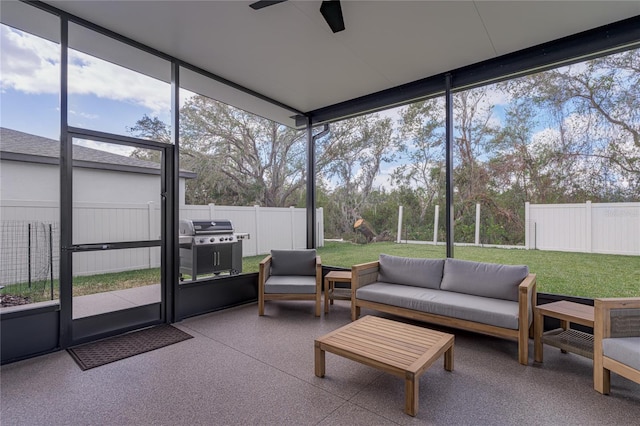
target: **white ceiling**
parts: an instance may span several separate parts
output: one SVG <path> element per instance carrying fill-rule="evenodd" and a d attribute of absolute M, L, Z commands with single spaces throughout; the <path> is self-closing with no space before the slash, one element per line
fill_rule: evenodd
<path fill-rule="evenodd" d="M 310 111 L 441 73 L 634 16 L 640 15 L 640 1 L 341 1 L 346 30 L 335 34 L 328 28 L 319 11 L 321 0 L 289 1 L 256 11 L 249 7 L 250 1 L 54 1 L 47 3 L 255 91 L 302 112 Z M 270 107 L 260 102 L 253 106 L 247 99 L 235 103 L 290 125 L 292 112 Z"/>

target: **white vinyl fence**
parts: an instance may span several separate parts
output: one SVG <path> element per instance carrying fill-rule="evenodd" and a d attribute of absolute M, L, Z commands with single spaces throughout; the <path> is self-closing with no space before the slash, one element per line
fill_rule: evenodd
<path fill-rule="evenodd" d="M 484 247 L 523 248 L 529 249 L 626 255 L 640 255 L 640 203 L 595 203 L 587 202 L 583 204 L 535 204 L 525 203 L 525 246 L 504 246 L 483 244 Z M 435 205 L 434 235 L 433 241 L 411 241 L 401 240 L 403 207 L 399 205 L 397 242 L 408 242 L 422 244 L 438 244 L 438 216 L 439 206 Z M 456 243 L 456 245 L 473 245 L 480 246 L 481 223 L 480 218 L 480 204 L 476 204 L 475 243 Z"/>
<path fill-rule="evenodd" d="M 0 285 L 49 279 L 52 275 L 57 278 L 59 267 L 59 208 L 56 202 L 20 201 L 3 200 L 0 209 Z M 243 240 L 243 257 L 267 254 L 272 249 L 306 248 L 306 208 L 281 208 L 216 206 L 212 204 L 207 206 L 184 205 L 180 207 L 180 218 L 197 220 L 210 219 L 231 219 L 236 233 L 250 233 L 250 238 Z M 160 211 L 158 204 L 152 202 L 143 204 L 87 203 L 74 203 L 73 244 L 151 240 L 159 239 L 161 234 Z M 73 275 L 88 275 L 158 267 L 160 263 L 160 247 L 75 253 L 73 260 Z M 323 212 L 321 207 L 316 213 L 316 247 L 323 246 L 324 239 Z"/>
<path fill-rule="evenodd" d="M 525 203 L 526 214 L 525 241 L 526 248 L 532 249 L 610 254 L 633 255 L 640 255 L 640 203 L 594 203 L 588 202 L 584 204 L 556 204 L 542 205 Z"/>

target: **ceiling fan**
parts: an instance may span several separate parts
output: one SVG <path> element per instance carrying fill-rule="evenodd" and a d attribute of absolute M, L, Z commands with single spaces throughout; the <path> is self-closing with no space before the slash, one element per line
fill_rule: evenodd
<path fill-rule="evenodd" d="M 326 0 L 321 3 L 320 11 L 325 20 L 333 32 L 336 33 L 345 30 L 345 26 L 343 18 L 340 0 Z M 249 5 L 252 9 L 257 10 L 283 2 L 288 0 L 260 0 Z"/>

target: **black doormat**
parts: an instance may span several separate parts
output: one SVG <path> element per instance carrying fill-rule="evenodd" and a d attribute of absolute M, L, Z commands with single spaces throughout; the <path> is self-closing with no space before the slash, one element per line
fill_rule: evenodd
<path fill-rule="evenodd" d="M 83 371 L 143 353 L 147 352 L 192 338 L 191 335 L 170 325 L 164 324 L 128 333 L 94 342 L 84 344 L 67 349 L 68 352 L 77 363 Z"/>

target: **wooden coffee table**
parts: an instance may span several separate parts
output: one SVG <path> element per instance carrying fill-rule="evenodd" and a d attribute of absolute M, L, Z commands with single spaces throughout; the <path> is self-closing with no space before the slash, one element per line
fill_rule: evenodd
<path fill-rule="evenodd" d="M 325 374 L 325 351 L 330 352 L 395 375 L 405 379 L 405 412 L 413 417 L 417 414 L 418 406 L 419 377 L 444 353 L 444 370 L 453 371 L 454 336 L 453 335 L 399 322 L 373 316 L 366 316 L 315 340 L 315 375 L 323 378 Z"/>

